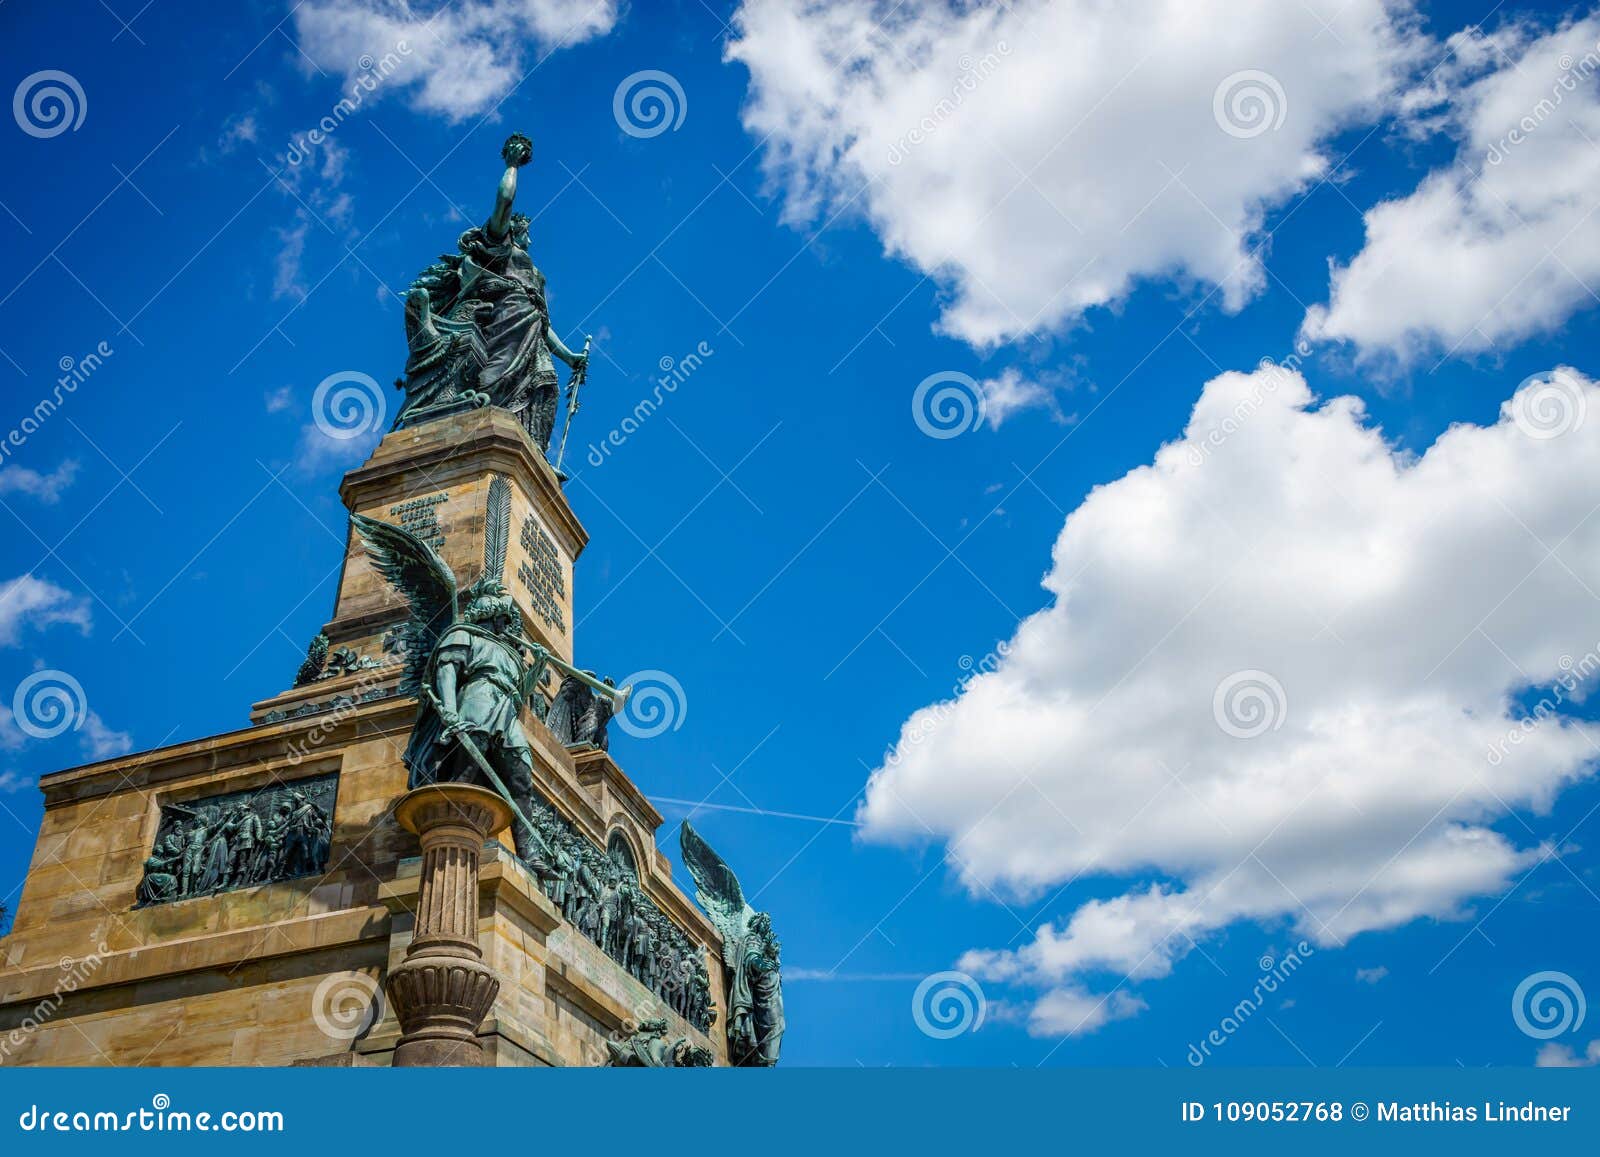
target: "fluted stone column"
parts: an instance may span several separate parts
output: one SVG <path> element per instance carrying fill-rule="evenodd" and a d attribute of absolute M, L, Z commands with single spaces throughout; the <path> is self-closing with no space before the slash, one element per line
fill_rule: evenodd
<path fill-rule="evenodd" d="M 397 822 L 420 837 L 422 860 L 414 935 L 405 959 L 392 970 L 387 980 L 388 995 L 403 1032 L 392 1060 L 395 1067 L 434 1066 L 477 1066 L 486 1063 L 476 1032 L 492 1006 L 501 982 L 483 961 L 477 937 L 479 865 L 482 844 L 511 824 L 511 808 L 494 792 L 464 784 L 435 784 L 415 789 L 403 797 L 396 810 Z"/>

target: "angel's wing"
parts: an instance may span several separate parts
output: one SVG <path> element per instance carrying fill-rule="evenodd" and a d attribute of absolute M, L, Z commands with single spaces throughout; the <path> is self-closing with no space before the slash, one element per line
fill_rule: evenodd
<path fill-rule="evenodd" d="M 737 877 L 715 850 L 685 821 L 681 826 L 680 843 L 683 860 L 696 885 L 696 899 L 723 937 L 726 952 L 732 950 L 735 942 L 745 937 L 753 911 L 746 901 Z"/>
<path fill-rule="evenodd" d="M 422 672 L 440 636 L 457 618 L 457 594 L 455 578 L 449 568 L 430 547 L 405 529 L 354 513 L 352 521 L 376 570 L 409 601 L 412 613 L 406 672 L 400 686 L 401 693 L 413 693 L 419 688 Z"/>

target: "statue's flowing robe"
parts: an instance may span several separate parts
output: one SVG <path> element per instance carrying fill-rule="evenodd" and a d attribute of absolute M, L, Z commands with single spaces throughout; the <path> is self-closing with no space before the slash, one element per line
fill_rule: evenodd
<path fill-rule="evenodd" d="M 461 264 L 461 296 L 491 304 L 492 314 L 480 330 L 488 359 L 479 376 L 479 386 L 498 406 L 516 413 L 541 449 L 547 449 L 554 422 L 559 385 L 547 337 L 549 319 L 545 295 L 545 278 L 524 249 L 509 240 L 483 250 L 491 260 L 483 265 L 469 255 Z"/>
<path fill-rule="evenodd" d="M 728 996 L 730 1026 L 736 1023 L 741 1012 L 748 1014 L 754 1041 L 730 1042 L 738 1051 L 734 1064 L 776 1064 L 784 1023 L 780 977 L 777 970 L 761 967 L 767 960 L 764 954 L 765 942 L 754 934 L 742 938 L 737 945 Z"/>
<path fill-rule="evenodd" d="M 753 1021 L 756 1033 L 758 1055 L 764 1065 L 776 1065 L 779 1058 L 779 1050 L 785 1025 L 780 974 L 776 968 L 750 967 L 748 971 L 750 976 L 749 982 L 754 1009 Z"/>

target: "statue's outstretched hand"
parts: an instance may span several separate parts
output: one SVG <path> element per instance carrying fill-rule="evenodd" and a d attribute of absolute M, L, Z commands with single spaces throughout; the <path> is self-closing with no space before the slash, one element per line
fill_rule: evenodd
<path fill-rule="evenodd" d="M 531 160 L 532 150 L 531 140 L 520 133 L 514 133 L 507 140 L 502 149 L 502 156 L 509 167 L 521 167 L 525 165 Z"/>

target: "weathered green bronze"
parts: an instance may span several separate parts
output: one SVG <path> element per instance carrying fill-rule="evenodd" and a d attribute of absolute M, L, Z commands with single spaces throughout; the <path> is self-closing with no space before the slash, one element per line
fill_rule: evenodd
<path fill-rule="evenodd" d="M 547 895 L 574 929 L 597 945 L 662 1000 L 664 1004 L 702 1032 L 709 1032 L 718 1014 L 711 995 L 706 949 L 693 941 L 663 912 L 641 886 L 630 850 L 625 858 L 609 847 L 604 851 L 582 836 L 543 798 L 535 797 L 531 818 L 550 854 L 526 862 Z"/>
<path fill-rule="evenodd" d="M 518 714 L 525 702 L 539 715 L 549 713 L 562 738 L 605 747 L 604 722 L 628 693 L 571 666 L 523 634 L 521 614 L 502 586 L 509 538 L 510 485 L 496 476 L 488 491 L 483 574 L 462 592 L 452 572 L 429 545 L 404 528 L 353 514 L 353 523 L 376 570 L 407 599 L 412 612 L 388 649 L 406 662 L 397 693 L 418 696 L 418 716 L 404 757 L 412 788 L 435 782 L 469 782 L 502 793 L 519 814 L 512 827 L 517 853 L 571 925 L 602 948 L 690 1023 L 706 1032 L 716 1018 L 703 951 L 662 913 L 642 888 L 636 874 L 577 833 L 533 787 L 531 748 Z M 560 714 L 542 703 L 538 689 L 548 666 L 565 675 L 556 699 Z"/>
<path fill-rule="evenodd" d="M 445 254 L 420 274 L 407 294 L 405 320 L 409 356 L 400 386 L 406 395 L 395 424 L 399 428 L 478 406 L 492 405 L 514 412 L 542 453 L 548 453 L 559 402 L 559 384 L 552 358 L 559 358 L 573 370 L 568 392 L 574 397 L 586 374 L 588 351 L 574 352 L 565 345 L 550 322 L 544 276 L 528 255 L 529 218 L 512 210 L 518 187 L 518 170 L 532 159 L 532 143 L 522 134 L 512 134 L 501 151 L 507 166 L 499 182 L 494 209 L 485 225 L 465 231 L 458 239 L 458 254 Z"/>
<path fill-rule="evenodd" d="M 714 1058 L 709 1051 L 681 1037 L 669 1044 L 666 1039 L 669 1023 L 664 1019 L 656 1018 L 643 1021 L 627 1040 L 621 1043 L 608 1040 L 604 1042 L 609 1053 L 603 1067 L 710 1067 Z"/>
<path fill-rule="evenodd" d="M 735 1066 L 757 1067 L 777 1065 L 785 1025 L 780 967 L 781 944 L 772 929 L 769 913 L 755 911 L 746 901 L 737 876 L 686 819 L 681 828 L 680 843 L 684 862 L 696 884 L 696 899 L 722 935 L 729 1015 L 727 1025 L 730 1059 Z"/>
<path fill-rule="evenodd" d="M 221 795 L 183 804 L 163 803 L 160 822 L 137 894 L 137 906 L 187 899 L 233 889 L 260 885 L 323 872 L 331 845 L 332 817 L 339 776 L 335 774 Z"/>
<path fill-rule="evenodd" d="M 523 638 L 521 615 L 502 584 L 509 533 L 509 487 L 498 478 L 490 485 L 483 574 L 468 589 L 459 592 L 454 575 L 432 548 L 407 530 L 354 513 L 351 518 L 376 570 L 409 601 L 412 616 L 403 629 L 405 666 L 398 691 L 419 696 L 419 714 L 403 757 L 413 789 L 433 782 L 463 782 L 498 790 L 481 772 L 475 754 L 488 762 L 507 791 L 508 799 L 523 816 L 512 824 L 517 853 L 525 859 L 543 849 L 526 819 L 533 795 L 532 754 L 517 713 L 540 683 L 549 652 Z M 472 752 L 454 741 L 459 734 L 471 738 Z"/>
<path fill-rule="evenodd" d="M 326 665 L 329 649 L 329 637 L 319 632 L 308 646 L 307 655 L 297 672 L 293 686 L 298 687 L 306 685 L 320 678 Z"/>

